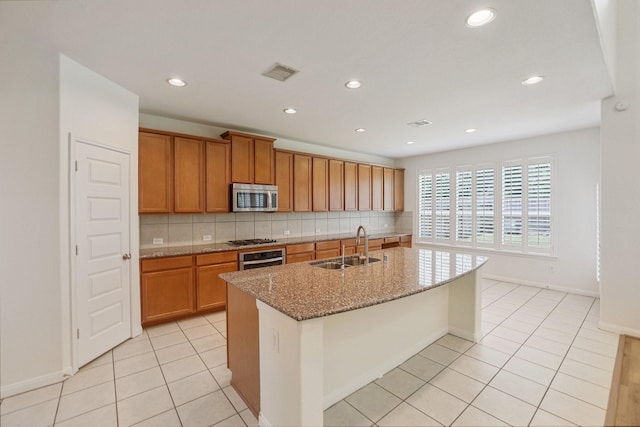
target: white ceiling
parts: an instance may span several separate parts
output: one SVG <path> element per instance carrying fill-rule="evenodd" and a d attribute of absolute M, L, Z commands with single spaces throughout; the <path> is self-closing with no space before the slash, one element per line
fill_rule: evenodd
<path fill-rule="evenodd" d="M 0 2 L 0 37 L 20 43 L 20 36 L 35 38 L 139 95 L 142 112 L 388 157 L 398 158 L 599 125 L 599 101 L 612 93 L 590 0 L 328 0 L 324 1 L 290 0 L 233 1 L 229 0 L 96 0 L 92 1 Z M 483 28 L 469 29 L 464 22 L 470 12 L 487 5 L 497 10 L 497 19 Z M 260 75 L 276 61 L 301 71 L 284 83 Z M 519 82 L 536 73 L 547 77 L 541 84 L 524 88 Z M 189 83 L 182 90 L 168 86 L 165 81 L 169 76 L 180 76 Z M 416 130 L 406 123 L 425 118 L 434 124 Z M 345 81 L 358 78 L 364 85 L 356 91 L 344 88 Z M 283 114 L 283 108 L 297 107 L 297 115 Z M 466 128 L 478 128 L 474 135 L 463 132 Z M 367 129 L 366 134 L 353 132 L 359 126 Z M 404 143 L 410 139 L 417 143 L 409 146 Z"/>

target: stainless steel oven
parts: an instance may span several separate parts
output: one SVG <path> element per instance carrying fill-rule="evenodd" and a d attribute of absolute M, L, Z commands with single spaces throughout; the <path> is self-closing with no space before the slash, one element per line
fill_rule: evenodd
<path fill-rule="evenodd" d="M 275 249 L 269 249 L 265 248 L 265 249 L 249 252 L 239 252 L 239 271 L 278 265 L 283 265 L 285 262 L 285 248 Z"/>

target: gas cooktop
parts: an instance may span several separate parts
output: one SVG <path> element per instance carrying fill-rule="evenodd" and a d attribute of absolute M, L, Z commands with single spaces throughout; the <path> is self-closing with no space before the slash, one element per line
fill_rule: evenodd
<path fill-rule="evenodd" d="M 247 239 L 245 240 L 236 240 L 228 241 L 228 243 L 234 246 L 255 245 L 259 244 L 274 243 L 277 241 L 273 239 Z"/>

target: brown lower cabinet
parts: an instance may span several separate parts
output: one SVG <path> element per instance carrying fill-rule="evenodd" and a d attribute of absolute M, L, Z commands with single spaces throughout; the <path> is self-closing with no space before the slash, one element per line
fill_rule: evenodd
<path fill-rule="evenodd" d="M 237 271 L 237 250 L 213 254 L 194 255 L 146 259 L 141 260 L 141 311 L 143 327 L 181 318 L 197 313 L 201 313 L 225 309 L 226 304 L 226 283 L 217 277 L 222 272 Z"/>
<path fill-rule="evenodd" d="M 294 263 L 298 262 L 311 261 L 315 259 L 315 243 L 303 243 L 299 244 L 292 244 L 286 245 L 286 263 Z"/>

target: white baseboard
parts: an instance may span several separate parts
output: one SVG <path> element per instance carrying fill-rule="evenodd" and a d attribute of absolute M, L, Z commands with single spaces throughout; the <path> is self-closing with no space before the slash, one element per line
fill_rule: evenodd
<path fill-rule="evenodd" d="M 640 338 L 640 330 L 635 329 L 622 326 L 606 322 L 599 321 L 598 325 L 600 329 L 606 330 L 607 331 L 616 333 L 620 335 L 628 335 Z"/>
<path fill-rule="evenodd" d="M 596 298 L 600 298 L 599 292 L 593 291 L 587 291 L 575 288 L 565 287 L 538 282 L 503 276 L 488 274 L 483 274 L 483 278 L 500 281 L 535 287 L 569 293 L 587 296 Z"/>
<path fill-rule="evenodd" d="M 272 425 L 260 411 L 258 419 L 258 426 L 261 427 L 272 427 Z"/>
<path fill-rule="evenodd" d="M 449 326 L 449 328 L 448 332 L 453 335 L 475 343 L 478 343 L 482 338 L 482 333 L 474 334 L 461 329 L 455 327 Z"/>
<path fill-rule="evenodd" d="M 63 381 L 67 376 L 71 375 L 71 368 L 69 368 L 53 373 L 33 378 L 17 383 L 7 385 L 3 385 L 0 389 L 0 398 L 4 399 L 4 398 L 8 397 L 43 387 Z"/>

